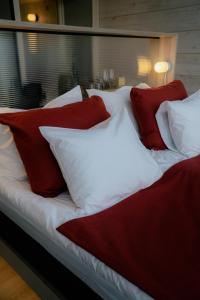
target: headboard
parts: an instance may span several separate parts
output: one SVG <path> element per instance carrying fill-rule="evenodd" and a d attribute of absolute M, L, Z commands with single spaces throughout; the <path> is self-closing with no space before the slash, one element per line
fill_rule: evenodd
<path fill-rule="evenodd" d="M 154 85 L 162 84 L 162 77 L 154 72 L 152 66 L 157 60 L 166 60 L 170 61 L 172 67 L 168 75 L 168 81 L 173 79 L 174 74 L 176 51 L 176 35 L 159 33 L 125 31 L 77 27 L 73 27 L 62 25 L 53 25 L 37 24 L 37 26 L 25 22 L 5 21 L 0 22 L 0 106 L 7 106 L 21 108 L 33 108 L 41 106 L 52 99 L 79 84 L 84 88 L 95 87 L 95 88 L 112 89 L 121 84 L 134 85 L 142 81 Z M 140 71 L 143 63 L 143 72 Z M 144 66 L 147 64 L 148 68 Z"/>

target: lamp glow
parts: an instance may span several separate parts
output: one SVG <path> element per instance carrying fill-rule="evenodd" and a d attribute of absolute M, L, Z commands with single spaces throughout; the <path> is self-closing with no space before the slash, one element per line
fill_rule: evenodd
<path fill-rule="evenodd" d="M 148 75 L 151 71 L 152 67 L 151 62 L 149 58 L 143 56 L 139 56 L 137 59 L 138 69 L 138 75 L 140 76 L 144 76 Z"/>
<path fill-rule="evenodd" d="M 154 66 L 154 68 L 155 72 L 160 73 L 167 73 L 169 71 L 170 65 L 168 62 L 164 61 L 161 61 L 157 62 Z"/>
<path fill-rule="evenodd" d="M 28 13 L 30 14 L 27 14 L 27 20 L 31 22 L 37 22 L 38 21 L 38 17 L 37 14 L 32 13 Z"/>

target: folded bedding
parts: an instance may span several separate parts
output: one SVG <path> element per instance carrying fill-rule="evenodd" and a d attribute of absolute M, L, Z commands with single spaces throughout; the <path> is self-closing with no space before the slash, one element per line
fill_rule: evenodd
<path fill-rule="evenodd" d="M 71 219 L 94 213 L 94 211 L 87 211 L 77 208 L 71 199 L 69 194 L 63 193 L 54 198 L 44 198 L 31 192 L 28 182 L 24 181 L 17 181 L 10 178 L 0 177 L 0 210 L 3 212 L 29 235 L 45 248 L 48 252 L 64 265 L 68 269 L 86 283 L 104 299 L 115 300 L 113 299 L 133 300 L 150 300 L 151 298 L 133 284 L 132 284 L 100 261 L 91 254 L 85 251 L 59 233 L 56 229 L 59 225 Z"/>
<path fill-rule="evenodd" d="M 18 180 L 25 180 L 27 173 L 32 190 L 43 197 L 31 198 L 34 218 L 38 224 L 42 215 L 43 222 L 52 223 L 51 234 L 57 229 L 58 241 L 60 237 L 59 231 L 63 236 L 61 240 L 67 238 L 93 255 L 112 269 L 156 299 L 161 300 L 177 300 L 200 299 L 199 277 L 200 273 L 198 254 L 200 251 L 199 218 L 200 155 L 192 159 L 186 159 L 200 154 L 200 142 L 198 130 L 200 126 L 200 91 L 188 98 L 183 84 L 176 80 L 169 84 L 158 88 L 150 88 L 144 84 L 134 88 L 127 86 L 112 92 L 88 90 L 89 98 L 82 101 L 79 87 L 55 99 L 41 109 L 22 111 L 1 108 L 0 113 L 0 166 L 3 170 L 0 174 Z M 66 189 L 67 185 L 71 198 L 67 197 L 67 206 L 62 202 L 63 210 L 52 205 L 45 197 L 54 197 Z M 21 205 L 20 195 L 16 194 L 18 209 Z M 23 211 L 29 216 L 30 206 Z M 47 218 L 46 209 L 53 212 Z M 38 204 L 41 200 L 42 205 L 38 210 Z M 169 166 L 176 165 L 166 172 Z M 30 190 L 25 197 L 29 198 Z M 156 150 L 149 150 L 145 147 Z M 164 172 L 164 176 L 159 180 Z"/>
<path fill-rule="evenodd" d="M 150 187 L 131 196 L 112 207 L 91 216 L 84 217 L 67 222 L 57 228 L 58 231 L 72 241 L 93 255 L 150 295 L 158 300 L 186 300 L 191 299 L 196 300 L 200 299 L 200 286 L 199 282 L 200 272 L 200 261 L 199 257 L 200 249 L 200 204 L 199 197 L 200 175 L 200 155 L 194 158 L 185 160 L 177 164 L 168 170 L 160 180 Z"/>
<path fill-rule="evenodd" d="M 96 213 L 95 209 L 84 209 L 78 208 L 71 198 L 69 194 L 63 193 L 54 198 L 44 198 L 32 192 L 27 180 L 23 181 L 18 181 L 13 178 L 0 177 L 0 207 L 1 211 L 8 215 L 14 222 L 20 226 L 33 238 L 37 241 L 51 254 L 75 274 L 85 282 L 105 299 L 121 299 L 126 300 L 130 299 L 145 300 L 153 299 L 132 283 L 88 252 L 71 241 L 57 231 L 56 228 L 67 221 Z M 166 154 L 169 150 L 159 151 L 158 159 L 157 156 L 158 152 L 154 150 L 154 157 L 158 161 L 160 168 L 173 166 L 177 153 L 173 152 Z"/>

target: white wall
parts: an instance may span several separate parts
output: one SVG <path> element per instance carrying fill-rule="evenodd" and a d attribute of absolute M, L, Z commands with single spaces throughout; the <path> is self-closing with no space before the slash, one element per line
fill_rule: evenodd
<path fill-rule="evenodd" d="M 183 80 L 189 93 L 190 93 L 200 88 L 200 0 L 99 0 L 100 6 L 100 25 L 101 27 L 137 30 L 153 31 L 174 32 L 178 33 L 178 44 L 176 68 L 176 78 Z"/>

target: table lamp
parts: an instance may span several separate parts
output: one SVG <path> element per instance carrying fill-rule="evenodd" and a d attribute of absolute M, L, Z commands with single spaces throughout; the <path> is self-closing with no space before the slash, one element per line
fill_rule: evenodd
<path fill-rule="evenodd" d="M 158 73 L 162 73 L 164 74 L 164 78 L 163 81 L 165 85 L 167 82 L 167 74 L 170 68 L 170 63 L 166 61 L 159 61 L 155 63 L 154 67 L 154 71 Z"/>

